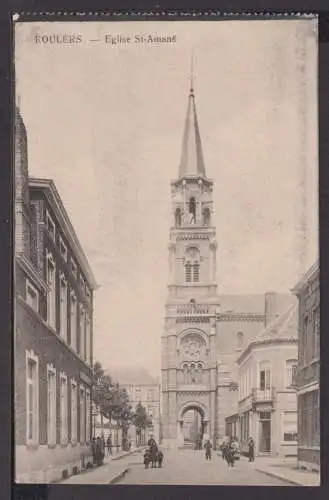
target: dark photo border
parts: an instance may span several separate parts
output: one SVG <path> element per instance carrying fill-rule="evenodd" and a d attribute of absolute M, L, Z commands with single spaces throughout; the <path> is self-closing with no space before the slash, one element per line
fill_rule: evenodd
<path fill-rule="evenodd" d="M 329 400 L 329 306 L 328 300 L 329 264 L 329 162 L 329 1 L 305 0 L 294 1 L 234 0 L 202 3 L 194 0 L 181 2 L 153 2 L 128 2 L 96 0 L 64 1 L 52 0 L 8 0 L 5 5 L 0 4 L 0 32 L 1 36 L 0 53 L 0 194 L 1 211 L 0 264 L 0 314 L 1 336 L 0 363 L 1 376 L 0 393 L 1 400 L 0 407 L 0 462 L 1 466 L 0 487 L 0 498 L 59 500 L 96 498 L 97 500 L 130 498 L 157 499 L 186 498 L 190 499 L 217 498 L 234 499 L 244 495 L 256 500 L 262 500 L 266 497 L 273 498 L 294 496 L 301 500 L 310 496 L 328 498 L 328 484 L 329 416 L 328 412 Z M 298 13 L 314 13 L 319 15 L 319 205 L 320 229 L 321 351 L 321 488 L 298 487 L 192 486 L 122 486 L 118 485 L 104 486 L 73 486 L 56 484 L 46 485 L 36 485 L 14 484 L 14 428 L 13 319 L 13 207 L 13 106 L 14 100 L 13 35 L 11 15 L 14 11 L 20 13 L 20 19 L 27 22 L 46 20 L 50 21 L 123 20 L 188 20 L 202 19 L 221 20 L 226 17 L 224 13 L 233 13 L 236 19 L 248 11 L 250 19 L 258 13 L 268 16 L 272 14 L 294 16 Z"/>

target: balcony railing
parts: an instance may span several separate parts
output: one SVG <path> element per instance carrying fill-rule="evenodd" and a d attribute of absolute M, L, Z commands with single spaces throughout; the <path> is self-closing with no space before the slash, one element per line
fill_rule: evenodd
<path fill-rule="evenodd" d="M 252 403 L 270 402 L 274 401 L 276 392 L 274 387 L 270 387 L 270 388 L 261 389 L 257 388 L 252 389 Z"/>

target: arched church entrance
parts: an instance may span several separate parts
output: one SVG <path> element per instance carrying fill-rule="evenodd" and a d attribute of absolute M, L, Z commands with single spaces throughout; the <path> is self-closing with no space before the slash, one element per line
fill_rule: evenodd
<path fill-rule="evenodd" d="M 179 447 L 183 447 L 197 449 L 201 449 L 204 438 L 207 432 L 208 416 L 206 409 L 202 405 L 192 402 L 185 405 L 179 412 L 177 426 L 177 439 Z"/>

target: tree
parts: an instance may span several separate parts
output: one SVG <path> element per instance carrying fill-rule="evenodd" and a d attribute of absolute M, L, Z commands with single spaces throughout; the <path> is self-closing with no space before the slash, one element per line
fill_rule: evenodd
<path fill-rule="evenodd" d="M 99 362 L 95 362 L 93 369 L 94 395 L 94 402 L 101 416 L 101 426 L 103 430 L 103 418 L 113 419 L 122 430 L 122 445 L 125 450 L 128 446 L 127 437 L 128 430 L 133 418 L 133 413 L 126 390 L 117 383 L 113 383 L 111 376 L 106 374 Z"/>
<path fill-rule="evenodd" d="M 122 446 L 124 450 L 128 450 L 128 441 L 127 436 L 129 427 L 133 419 L 133 414 L 131 405 L 129 403 L 129 398 L 127 392 L 124 388 L 120 388 L 119 384 L 115 384 L 112 389 L 112 401 L 109 410 L 111 417 L 116 420 L 117 424 L 122 430 Z"/>
<path fill-rule="evenodd" d="M 152 420 L 147 414 L 146 408 L 139 402 L 136 407 L 133 421 L 136 428 L 136 435 L 138 439 L 138 444 L 141 444 L 142 438 L 142 431 L 144 430 L 152 425 Z"/>
<path fill-rule="evenodd" d="M 107 409 L 112 399 L 112 392 L 111 388 L 112 384 L 111 376 L 105 374 L 103 368 L 99 362 L 95 362 L 93 369 L 93 397 L 94 403 L 96 407 L 100 414 L 101 420 L 101 428 L 103 431 L 103 417 L 106 416 Z"/>

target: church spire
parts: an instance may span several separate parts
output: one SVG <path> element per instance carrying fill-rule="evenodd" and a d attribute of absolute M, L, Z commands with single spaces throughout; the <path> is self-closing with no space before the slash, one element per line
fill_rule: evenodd
<path fill-rule="evenodd" d="M 181 161 L 179 167 L 179 177 L 190 176 L 206 176 L 203 156 L 200 133 L 199 128 L 196 109 L 194 91 L 193 58 L 191 59 L 191 69 L 190 92 L 188 102 L 188 106 L 185 124 L 182 149 Z"/>

